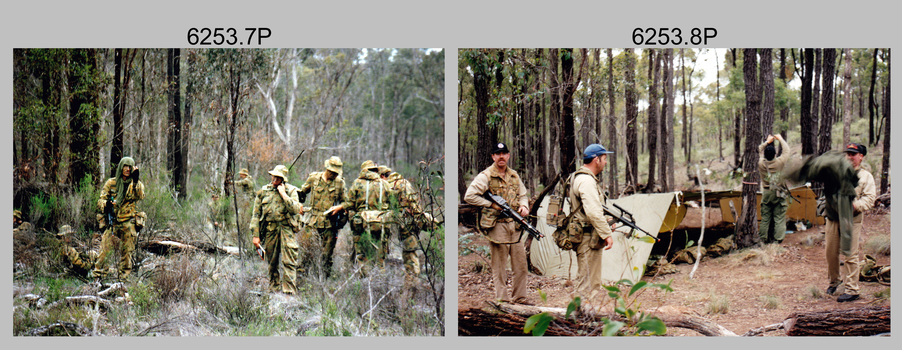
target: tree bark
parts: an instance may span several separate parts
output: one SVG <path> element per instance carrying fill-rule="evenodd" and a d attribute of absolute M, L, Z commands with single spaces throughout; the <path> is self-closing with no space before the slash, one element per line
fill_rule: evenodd
<path fill-rule="evenodd" d="M 780 120 L 783 122 L 779 132 L 784 139 L 788 138 L 787 137 L 787 121 L 789 117 L 789 108 L 788 103 L 782 107 L 780 111 Z M 780 78 L 785 86 L 787 84 L 790 77 L 787 73 L 786 66 L 786 61 L 785 48 L 780 49 Z"/>
<path fill-rule="evenodd" d="M 875 141 L 875 129 L 874 120 L 876 112 L 875 92 L 877 61 L 878 49 L 874 49 L 870 85 L 868 96 L 869 127 L 869 135 L 868 144 L 873 146 Z"/>
<path fill-rule="evenodd" d="M 489 80 L 487 59 L 484 52 L 478 52 L 476 57 L 472 59 L 470 63 L 474 73 L 474 86 L 476 105 L 477 141 L 476 159 L 477 171 L 487 168 L 491 163 L 490 151 L 493 144 L 493 138 L 491 134 L 492 129 L 489 125 L 488 114 L 489 90 Z"/>
<path fill-rule="evenodd" d="M 834 83 L 836 54 L 836 50 L 831 48 L 823 49 L 823 61 L 822 66 L 823 74 L 822 105 L 819 135 L 819 145 L 818 154 L 822 154 L 831 149 L 832 133 L 832 128 L 834 121 Z"/>
<path fill-rule="evenodd" d="M 626 49 L 624 53 L 626 61 L 626 66 L 624 74 L 625 94 L 625 106 L 626 118 L 625 122 L 626 134 L 627 161 L 626 168 L 626 183 L 628 187 L 631 186 L 634 191 L 638 192 L 638 171 L 637 128 L 638 106 L 635 77 L 635 57 L 632 49 Z"/>
<path fill-rule="evenodd" d="M 659 67 L 661 61 L 660 54 L 654 49 L 650 49 L 649 62 L 649 77 L 650 84 L 649 88 L 648 127 L 649 170 L 646 188 L 646 192 L 652 192 L 656 185 L 656 171 L 658 147 L 658 135 L 660 131 L 658 111 L 658 85 L 660 82 L 660 77 L 661 73 Z"/>
<path fill-rule="evenodd" d="M 802 156 L 811 155 L 815 153 L 816 149 L 816 142 L 815 135 L 813 131 L 816 130 L 817 122 L 812 118 L 811 111 L 812 90 L 814 59 L 814 49 L 804 49 L 801 90 L 800 103 L 801 101 L 800 112 L 800 124 L 802 151 Z"/>
<path fill-rule="evenodd" d="M 890 169 L 890 129 L 891 115 L 890 111 L 891 93 L 890 89 L 891 65 L 890 55 L 891 53 L 891 49 L 886 49 L 886 60 L 887 68 L 885 93 L 884 95 L 885 99 L 883 112 L 885 121 L 884 130 L 885 135 L 883 141 L 883 156 L 881 169 L 880 192 L 881 194 L 885 194 L 889 193 Z"/>
<path fill-rule="evenodd" d="M 167 50 L 167 70 L 168 104 L 167 152 L 167 170 L 171 173 L 170 187 L 176 194 L 176 198 L 181 199 L 186 195 L 184 191 L 186 181 L 184 169 L 182 166 L 183 151 L 181 142 L 182 138 L 181 94 L 180 85 L 180 49 L 176 48 Z"/>
<path fill-rule="evenodd" d="M 852 78 L 852 63 L 851 50 L 847 47 L 844 51 L 843 87 L 843 132 L 842 145 L 847 145 L 850 141 L 851 116 L 852 112 L 852 98 L 851 94 Z"/>
<path fill-rule="evenodd" d="M 96 49 L 78 49 L 72 51 L 68 75 L 69 90 L 71 94 L 69 110 L 70 132 L 71 136 L 70 149 L 73 153 L 70 164 L 69 179 L 69 184 L 75 188 L 84 177 L 90 176 L 94 187 L 99 185 L 102 174 L 99 163 L 100 146 L 97 138 L 100 130 L 100 109 L 98 73 L 97 68 L 98 64 L 97 53 Z"/>
<path fill-rule="evenodd" d="M 617 119 L 615 111 L 615 95 L 613 79 L 614 79 L 613 66 L 614 65 L 613 58 L 612 49 L 608 48 L 606 52 L 608 60 L 608 93 L 609 113 L 610 119 L 608 123 L 609 148 L 617 147 L 618 138 L 617 137 Z M 617 161 L 618 157 L 616 152 L 609 155 L 610 166 L 608 171 L 609 189 L 612 193 L 619 193 L 619 185 L 617 176 L 618 168 Z"/>
<path fill-rule="evenodd" d="M 574 169 L 574 160 L 576 155 L 575 148 L 575 130 L 574 121 L 573 98 L 576 88 L 579 83 L 578 79 L 574 79 L 573 74 L 573 48 L 564 48 L 560 52 L 562 73 L 562 92 L 561 127 L 562 125 L 560 148 L 560 171 L 564 176 L 568 176 Z M 583 60 L 587 59 L 584 54 Z"/>
<path fill-rule="evenodd" d="M 661 133 L 662 169 L 663 174 L 661 178 L 663 192 L 669 192 L 674 189 L 676 185 L 674 181 L 674 157 L 673 153 L 675 144 L 673 128 L 675 92 L 673 88 L 673 49 L 665 49 L 664 63 L 666 66 L 664 81 L 664 94 L 663 98 L 667 99 L 666 107 L 662 107 L 661 114 L 663 122 L 659 124 L 661 127 Z"/>
<path fill-rule="evenodd" d="M 760 79 L 763 99 L 761 107 L 762 131 L 762 135 L 773 135 L 774 113 L 775 108 L 774 101 L 774 80 L 772 58 L 772 49 L 764 48 L 760 50 Z"/>
<path fill-rule="evenodd" d="M 746 102 L 746 115 L 745 144 L 743 156 L 743 170 L 745 174 L 742 187 L 743 208 L 738 221 L 737 219 L 735 242 L 739 248 L 750 247 L 759 241 L 757 225 L 757 202 L 756 193 L 758 189 L 759 174 L 757 168 L 757 145 L 761 141 L 760 128 L 760 115 L 761 91 L 758 79 L 760 75 L 757 65 L 756 49 L 744 49 L 743 71 L 744 75 Z"/>
<path fill-rule="evenodd" d="M 812 94 L 811 115 L 814 131 L 813 141 L 814 143 L 814 154 L 819 156 L 819 139 L 818 135 L 821 117 L 820 113 L 822 89 L 823 55 L 823 49 L 815 49 L 814 77 Z"/>
<path fill-rule="evenodd" d="M 890 306 L 872 306 L 868 307 L 840 310 L 830 310 L 817 312 L 793 313 L 783 322 L 787 335 L 794 336 L 870 336 L 890 332 Z"/>

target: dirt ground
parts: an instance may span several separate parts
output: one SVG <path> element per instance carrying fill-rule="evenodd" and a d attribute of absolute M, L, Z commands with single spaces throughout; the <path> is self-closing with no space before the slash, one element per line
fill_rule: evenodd
<path fill-rule="evenodd" d="M 846 303 L 835 302 L 836 297 L 824 294 L 827 284 L 823 226 L 814 226 L 806 230 L 788 234 L 780 247 L 775 244 L 733 252 L 723 257 L 702 259 L 693 278 L 688 278 L 693 265 L 677 264 L 677 273 L 642 279 L 654 283 L 666 283 L 672 280 L 673 293 L 647 289 L 638 299 L 642 310 L 649 311 L 659 307 L 672 308 L 716 323 L 740 335 L 752 329 L 781 322 L 794 312 L 818 311 L 890 304 L 889 300 L 874 295 L 890 287 L 871 282 L 860 282 L 861 299 Z M 458 274 L 458 311 L 486 307 L 485 301 L 494 297 L 489 258 L 476 252 L 459 257 Z M 565 307 L 570 301 L 575 286 L 566 279 L 541 276 L 530 273 L 528 277 L 529 301 L 538 306 Z M 864 244 L 870 236 L 890 233 L 890 216 L 888 210 L 866 214 L 861 240 L 861 254 L 868 253 Z M 667 335 L 682 336 L 699 336 L 697 332 L 685 329 L 670 328 Z M 471 249 L 488 243 L 476 233 L 476 238 L 466 245 Z M 684 223 L 698 221 L 699 210 L 689 210 Z M 890 265 L 890 256 L 872 254 L 880 265 Z M 783 330 L 766 332 L 763 336 L 786 336 Z M 713 305 L 727 305 L 725 313 L 713 312 Z M 612 311 L 611 298 L 605 297 L 602 304 Z M 542 301 L 536 289 L 546 292 L 547 299 Z M 459 235 L 465 234 L 469 229 L 460 226 Z"/>

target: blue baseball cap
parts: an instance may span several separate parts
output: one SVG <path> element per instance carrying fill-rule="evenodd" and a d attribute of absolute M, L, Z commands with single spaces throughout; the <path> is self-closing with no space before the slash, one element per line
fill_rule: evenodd
<path fill-rule="evenodd" d="M 584 154 L 583 159 L 586 160 L 594 158 L 603 154 L 607 154 L 614 153 L 613 151 L 609 151 L 605 149 L 603 145 L 597 144 L 591 144 L 584 150 Z"/>

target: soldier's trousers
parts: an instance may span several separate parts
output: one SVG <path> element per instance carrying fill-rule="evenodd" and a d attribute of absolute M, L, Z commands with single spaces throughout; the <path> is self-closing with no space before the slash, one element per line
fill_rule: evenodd
<path fill-rule="evenodd" d="M 602 264 L 602 249 L 590 249 L 591 235 L 596 235 L 595 231 L 583 234 L 582 242 L 578 245 L 576 253 L 577 253 L 578 273 L 576 288 L 576 294 L 581 296 L 583 301 L 589 301 L 589 298 L 593 296 L 593 293 L 600 291 L 602 282 L 601 276 Z"/>
<path fill-rule="evenodd" d="M 850 255 L 843 255 L 843 260 L 840 262 L 840 242 L 839 223 L 826 218 L 825 235 L 826 246 L 825 251 L 828 270 L 828 277 L 829 285 L 837 287 L 843 285 L 846 294 L 850 294 L 855 295 L 859 294 L 860 261 L 859 256 L 859 239 L 862 227 L 859 216 L 853 224 L 853 229 Z"/>
<path fill-rule="evenodd" d="M 297 275 L 297 261 L 299 248 L 296 236 L 287 220 L 280 222 L 267 222 L 265 226 L 261 228 L 261 236 L 263 236 L 263 245 L 266 252 L 265 259 L 269 267 L 270 288 L 274 291 L 280 291 L 287 294 L 295 294 L 297 291 L 296 281 Z"/>
<path fill-rule="evenodd" d="M 126 221 L 117 223 L 103 233 L 101 240 L 101 249 L 94 267 L 93 274 L 97 277 L 105 277 L 107 272 L 108 259 L 115 248 L 120 252 L 120 258 L 117 267 L 119 280 L 126 280 L 132 271 L 133 265 L 132 261 L 137 235 L 134 223 L 134 217 Z M 114 247 L 114 241 L 115 237 L 119 239 L 118 247 Z"/>
<path fill-rule="evenodd" d="M 420 264 L 416 252 L 418 248 L 418 238 L 416 232 L 406 232 L 402 230 L 399 235 L 399 239 L 401 244 L 402 256 L 405 272 L 409 276 L 415 276 L 419 274 L 420 270 Z"/>
<path fill-rule="evenodd" d="M 80 253 L 74 248 L 70 246 L 66 246 L 64 249 L 63 255 L 66 260 L 79 274 L 84 273 L 85 274 L 93 269 L 95 265 L 95 261 L 97 260 L 98 252 L 93 250 L 84 253 Z"/>
<path fill-rule="evenodd" d="M 527 271 L 525 249 L 525 245 L 522 240 L 515 244 L 506 244 L 490 243 L 492 273 L 495 292 L 495 298 L 501 300 L 509 300 L 506 298 L 507 286 L 507 267 L 508 257 L 510 257 L 510 264 L 513 271 L 513 276 L 511 297 L 510 301 L 517 301 L 526 297 L 527 287 Z M 520 233 L 516 228 L 516 223 L 512 222 L 502 222 L 499 220 L 493 228 L 491 228 L 489 235 L 491 239 L 497 242 L 512 242 L 517 241 Z"/>
<path fill-rule="evenodd" d="M 391 230 L 386 227 L 382 230 L 369 230 L 362 232 L 357 232 L 353 233 L 354 255 L 357 263 L 366 263 L 371 259 L 367 256 L 372 254 L 380 266 L 384 265 L 384 259 L 388 256 L 389 248 L 388 240 Z M 364 238 L 369 235 L 369 239 Z"/>
<path fill-rule="evenodd" d="M 789 205 L 788 198 L 780 198 L 768 193 L 775 191 L 769 190 L 762 195 L 762 201 L 760 207 L 761 215 L 761 219 L 759 223 L 759 236 L 762 242 L 768 242 L 768 235 L 771 224 L 773 227 L 772 236 L 774 240 L 781 241 L 785 238 L 786 226 L 786 213 Z"/>

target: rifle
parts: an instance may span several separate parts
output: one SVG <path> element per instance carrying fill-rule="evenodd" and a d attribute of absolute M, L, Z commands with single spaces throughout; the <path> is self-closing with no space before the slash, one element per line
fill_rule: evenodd
<path fill-rule="evenodd" d="M 491 193 L 487 191 L 482 196 L 502 208 L 502 214 L 521 224 L 521 227 L 528 232 L 531 236 L 537 240 L 545 236 L 536 228 L 527 222 L 523 217 L 510 207 L 510 206 L 503 197 Z"/>
<path fill-rule="evenodd" d="M 612 203 L 614 207 L 620 210 L 620 214 L 616 213 L 607 207 L 603 205 L 603 209 L 604 213 L 613 217 L 620 222 L 627 226 L 631 228 L 631 232 L 637 230 L 638 230 L 655 239 L 656 243 L 659 241 L 658 237 L 651 234 L 638 226 L 635 221 L 632 214 L 621 207 L 615 203 Z"/>
<path fill-rule="evenodd" d="M 113 200 L 107 200 L 104 209 L 104 215 L 106 219 L 107 225 L 109 227 L 113 227 L 114 222 L 113 218 L 114 214 L 113 215 L 115 201 Z"/>

